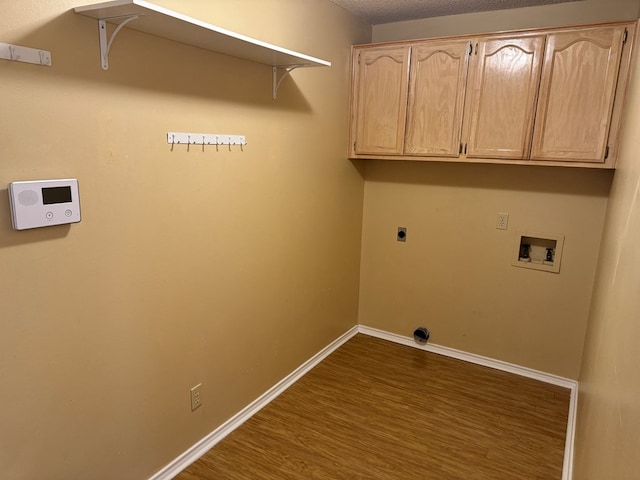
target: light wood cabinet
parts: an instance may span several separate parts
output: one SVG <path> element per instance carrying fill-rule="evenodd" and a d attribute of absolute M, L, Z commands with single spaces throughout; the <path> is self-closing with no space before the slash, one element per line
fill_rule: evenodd
<path fill-rule="evenodd" d="M 358 52 L 356 57 L 357 67 L 354 82 L 354 89 L 359 107 L 355 112 L 355 119 L 351 119 L 355 130 L 353 149 L 356 154 L 402 154 L 403 150 L 407 94 L 409 60 L 410 46 L 388 47 L 365 49 Z"/>
<path fill-rule="evenodd" d="M 530 164 L 611 168 L 615 166 L 616 145 L 629 70 L 630 56 L 636 24 L 628 22 L 590 27 L 578 27 L 406 42 L 371 46 L 354 46 L 354 67 L 352 88 L 350 157 L 388 159 Z"/>
<path fill-rule="evenodd" d="M 465 88 L 471 43 L 467 40 L 447 42 L 431 42 L 412 46 L 410 75 L 404 153 L 411 155 L 422 155 L 456 157 L 459 155 L 459 149 L 463 115 Z"/>
<path fill-rule="evenodd" d="M 551 34 L 548 37 L 536 119 L 536 125 L 531 156 L 532 160 L 552 160 L 603 163 L 605 159 L 622 50 L 625 33 L 625 28 L 621 26 L 590 29 Z"/>
<path fill-rule="evenodd" d="M 540 72 L 545 39 L 544 35 L 491 38 L 480 40 L 477 44 L 472 60 L 471 74 L 468 85 L 466 148 L 466 157 L 505 159 L 525 159 L 529 156 Z"/>

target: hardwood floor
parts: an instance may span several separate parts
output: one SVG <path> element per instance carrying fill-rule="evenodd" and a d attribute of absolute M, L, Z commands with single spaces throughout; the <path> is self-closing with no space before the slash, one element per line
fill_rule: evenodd
<path fill-rule="evenodd" d="M 438 480 L 546 480 L 561 480 L 570 391 L 563 388 L 358 334 L 290 388 L 175 478 L 179 480 L 315 479 Z"/>

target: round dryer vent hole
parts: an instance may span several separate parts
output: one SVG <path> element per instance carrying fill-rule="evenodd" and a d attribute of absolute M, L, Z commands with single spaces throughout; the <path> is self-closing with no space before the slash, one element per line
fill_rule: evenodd
<path fill-rule="evenodd" d="M 423 327 L 419 327 L 414 331 L 413 336 L 416 343 L 423 345 L 427 343 L 429 339 L 430 335 L 430 334 L 427 328 Z"/>

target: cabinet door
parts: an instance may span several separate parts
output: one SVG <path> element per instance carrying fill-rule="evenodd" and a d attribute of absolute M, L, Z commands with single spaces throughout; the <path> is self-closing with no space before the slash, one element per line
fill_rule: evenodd
<path fill-rule="evenodd" d="M 471 43 L 466 40 L 443 43 L 433 42 L 412 46 L 407 122 L 404 153 L 410 155 L 421 155 L 455 157 L 459 156 L 465 89 Z"/>
<path fill-rule="evenodd" d="M 393 47 L 362 48 L 356 54 L 356 61 L 354 89 L 356 94 L 355 117 L 356 126 L 354 137 L 355 144 L 354 148 L 355 154 L 402 154 L 407 102 L 409 57 L 410 51 L 409 46 Z"/>
<path fill-rule="evenodd" d="M 479 42 L 471 59 L 469 97 L 467 104 L 467 156 L 481 158 L 514 159 L 526 159 L 529 155 L 545 37 L 544 35 L 528 36 L 518 36 L 489 38 Z"/>
<path fill-rule="evenodd" d="M 549 35 L 545 54 L 531 158 L 535 160 L 550 160 L 592 162 L 604 162 L 616 86 L 624 33 L 624 27 L 604 27 L 578 30 Z"/>

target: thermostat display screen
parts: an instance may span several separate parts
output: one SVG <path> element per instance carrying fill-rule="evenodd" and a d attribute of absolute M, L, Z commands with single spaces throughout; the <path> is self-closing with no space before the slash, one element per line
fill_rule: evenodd
<path fill-rule="evenodd" d="M 72 202 L 72 195 L 70 186 L 62 186 L 60 187 L 54 187 L 42 188 L 42 192 L 43 204 L 47 205 L 63 203 L 68 203 Z"/>

